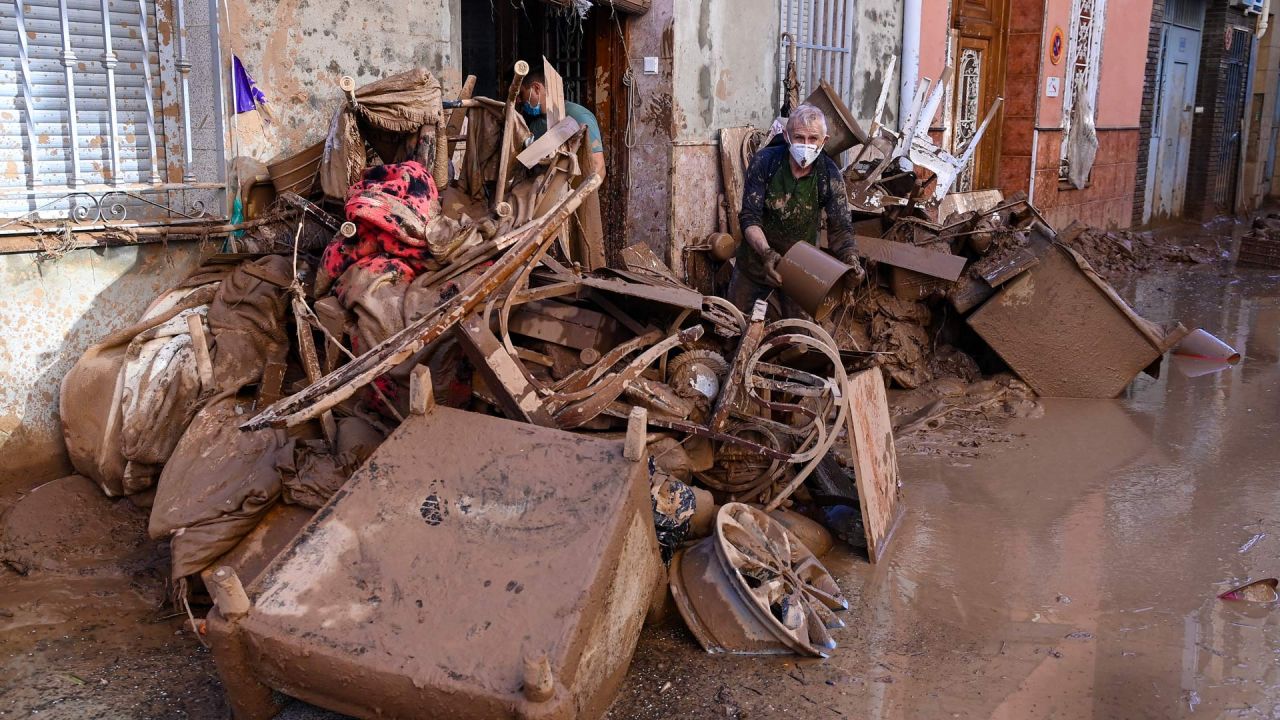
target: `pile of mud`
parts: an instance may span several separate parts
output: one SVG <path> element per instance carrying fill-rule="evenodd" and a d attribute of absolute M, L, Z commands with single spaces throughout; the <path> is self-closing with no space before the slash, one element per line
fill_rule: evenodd
<path fill-rule="evenodd" d="M 1169 268 L 1173 266 L 1207 264 L 1220 259 L 1223 254 L 1222 239 L 1229 245 L 1230 237 L 1220 239 L 1210 235 L 1176 235 L 1151 231 L 1121 230 L 1107 230 L 1074 223 L 1060 233 L 1058 240 L 1084 256 L 1091 266 L 1107 279 L 1113 281 L 1135 273 Z"/>

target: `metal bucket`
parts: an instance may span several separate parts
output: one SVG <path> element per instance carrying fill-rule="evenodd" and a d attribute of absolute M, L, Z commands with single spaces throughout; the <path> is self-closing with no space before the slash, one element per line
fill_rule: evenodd
<path fill-rule="evenodd" d="M 838 299 L 838 286 L 842 279 L 854 269 L 808 242 L 797 242 L 791 247 L 778 264 L 778 271 L 782 278 L 781 290 L 818 321 L 824 320 L 832 311 Z"/>

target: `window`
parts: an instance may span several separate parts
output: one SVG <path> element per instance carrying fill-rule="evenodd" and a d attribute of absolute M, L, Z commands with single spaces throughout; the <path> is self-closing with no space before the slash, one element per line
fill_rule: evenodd
<path fill-rule="evenodd" d="M 1095 112 L 1103 37 L 1105 5 L 1107 0 L 1074 0 L 1066 67 L 1067 73 L 1063 83 L 1063 125 L 1059 177 L 1065 179 L 1070 176 L 1069 139 L 1073 118 L 1073 112 L 1078 102 Z"/>
<path fill-rule="evenodd" d="M 189 57 L 188 33 L 213 31 L 213 23 L 186 28 L 187 5 L 171 0 L 15 0 L 0 10 L 0 219 L 0 227 L 15 220 L 67 222 L 84 227 L 131 220 L 169 220 L 195 217 L 204 209 L 222 211 L 209 192 L 222 188 L 220 163 L 202 163 L 212 170 L 198 171 L 193 142 L 207 148 L 221 148 L 221 121 L 212 122 L 193 140 L 190 97 L 193 74 L 198 78 L 203 94 L 211 93 L 208 113 L 221 117 L 216 67 L 221 65 L 215 42 L 211 59 Z M 171 43 L 158 31 L 164 22 L 178 29 Z M 220 150 L 209 152 L 221 160 Z"/>
<path fill-rule="evenodd" d="M 855 7 L 852 0 L 781 0 L 781 28 L 795 40 L 797 77 L 800 87 L 799 98 L 802 102 L 807 95 L 817 89 L 820 81 L 827 80 L 841 98 L 853 97 L 852 51 L 851 47 Z M 782 65 L 779 86 L 786 92 L 785 61 L 789 49 L 785 40 L 781 46 Z"/>

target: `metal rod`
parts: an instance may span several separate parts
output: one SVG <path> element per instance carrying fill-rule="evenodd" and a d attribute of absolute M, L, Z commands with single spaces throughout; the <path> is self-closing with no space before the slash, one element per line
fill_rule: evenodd
<path fill-rule="evenodd" d="M 146 0 L 139 0 L 139 29 L 143 53 L 142 63 L 145 87 L 144 95 L 147 109 L 147 123 L 151 170 L 150 179 L 153 184 L 159 184 L 161 180 L 159 168 L 159 159 L 157 151 L 157 140 L 155 118 L 155 107 L 153 93 L 153 83 L 150 62 L 150 49 L 147 26 L 147 9 Z"/>
<path fill-rule="evenodd" d="M 175 14 L 177 25 L 177 58 L 176 65 L 180 73 L 183 156 L 184 163 L 183 172 L 183 182 L 191 182 L 195 180 L 191 132 L 189 78 L 192 65 L 187 55 L 187 30 L 185 20 L 184 0 L 174 0 Z"/>
<path fill-rule="evenodd" d="M 24 124 L 28 140 L 31 156 L 31 162 L 28 174 L 28 180 L 34 185 L 38 174 L 38 152 L 34 113 L 35 109 L 33 102 L 34 94 L 31 82 L 31 73 L 28 56 L 27 32 L 25 26 L 25 19 L 21 0 L 15 0 L 16 16 L 16 26 L 19 43 L 18 47 L 20 64 L 23 100 L 26 112 Z"/>
<path fill-rule="evenodd" d="M 848 98 L 853 99 L 853 78 L 852 63 L 853 54 L 851 47 L 844 52 L 842 60 L 842 88 Z M 853 37 L 854 9 L 851 5 L 851 0 L 844 0 L 844 12 L 842 26 L 842 41 L 852 47 Z M 890 83 L 891 74 L 882 79 L 884 83 Z"/>
<path fill-rule="evenodd" d="M 77 58 L 72 48 L 66 0 L 59 0 L 59 11 L 62 45 L 61 61 L 64 68 L 64 80 L 67 98 L 69 139 L 71 163 L 71 171 L 66 180 L 67 186 L 75 188 L 79 183 L 80 175 L 80 151 L 78 139 L 78 128 L 75 93 L 74 68 Z M 20 29 L 20 36 L 26 35 Z"/>
<path fill-rule="evenodd" d="M 110 185 L 120 181 L 119 163 L 119 134 L 117 110 L 115 75 L 114 71 L 117 61 L 112 45 L 109 0 L 101 0 L 101 9 L 103 20 L 103 30 L 104 50 L 102 62 L 106 72 L 109 133 L 109 157 L 110 177 L 106 179 Z"/>

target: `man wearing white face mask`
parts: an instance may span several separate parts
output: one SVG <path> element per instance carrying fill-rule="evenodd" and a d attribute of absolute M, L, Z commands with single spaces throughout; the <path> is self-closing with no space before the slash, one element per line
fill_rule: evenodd
<path fill-rule="evenodd" d="M 861 265 L 854 251 L 854 239 L 844 180 L 835 162 L 821 151 L 827 139 L 826 118 L 814 105 L 803 104 L 793 109 L 786 126 L 786 144 L 766 147 L 756 152 L 746 174 L 742 207 L 739 217 L 745 240 L 740 246 L 728 293 L 730 301 L 745 312 L 750 312 L 755 300 L 764 298 L 782 282 L 776 268 L 782 256 L 796 242 L 816 243 L 825 211 L 830 254 L 855 268 L 857 276 L 863 275 Z M 803 313 L 792 301 L 782 297 L 782 315 L 793 318 Z"/>

